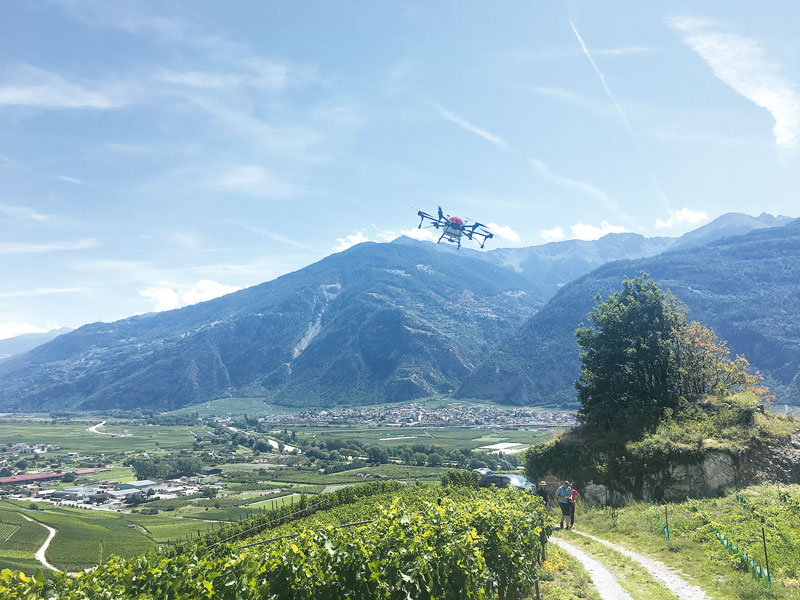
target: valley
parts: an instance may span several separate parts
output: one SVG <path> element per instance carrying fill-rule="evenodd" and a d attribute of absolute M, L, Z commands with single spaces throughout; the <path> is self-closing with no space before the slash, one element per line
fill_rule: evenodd
<path fill-rule="evenodd" d="M 398 481 L 434 485 L 449 468 L 474 466 L 513 467 L 519 464 L 520 452 L 570 425 L 572 416 L 538 409 L 507 409 L 486 405 L 445 404 L 432 398 L 425 403 L 304 413 L 270 413 L 265 416 L 177 414 L 146 418 L 92 415 L 53 418 L 45 415 L 6 415 L 0 419 L 0 468 L 30 475 L 0 477 L 0 550 L 0 568 L 18 569 L 31 574 L 43 566 L 34 556 L 51 526 L 56 532 L 44 556 L 58 570 L 73 572 L 95 567 L 112 554 L 126 558 L 213 532 L 228 523 L 327 494 L 368 481 Z M 146 465 L 179 458 L 193 463 L 195 471 L 158 477 Z M 135 496 L 120 495 L 135 482 L 155 478 Z M 390 426 L 386 416 L 393 415 L 398 422 Z M 235 401 L 216 408 L 240 407 Z"/>

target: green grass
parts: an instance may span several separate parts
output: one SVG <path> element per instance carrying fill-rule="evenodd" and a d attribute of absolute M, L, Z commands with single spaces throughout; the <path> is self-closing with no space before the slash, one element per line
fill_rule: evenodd
<path fill-rule="evenodd" d="M 153 547 L 153 543 L 136 527 L 128 527 L 132 524 L 125 513 L 69 508 L 43 504 L 44 510 L 25 513 L 33 518 L 56 529 L 57 533 L 47 550 L 46 557 L 54 566 L 66 571 L 78 571 L 94 566 L 105 559 L 111 554 L 128 557 L 145 552 Z M 25 507 L 24 503 L 17 506 Z"/>
<path fill-rule="evenodd" d="M 630 595 L 635 600 L 674 600 L 674 596 L 659 582 L 652 577 L 642 566 L 610 548 L 587 538 L 562 530 L 556 530 L 555 535 L 561 537 L 599 561 L 610 570 L 620 584 Z"/>
<path fill-rule="evenodd" d="M 579 529 L 652 557 L 684 572 L 689 579 L 718 598 L 753 599 L 800 599 L 800 513 L 778 499 L 778 488 L 774 486 L 754 486 L 742 491 L 749 502 L 776 526 L 765 525 L 773 584 L 769 587 L 738 568 L 738 563 L 709 530 L 703 517 L 709 517 L 741 551 L 747 552 L 763 565 L 764 560 L 760 520 L 735 500 L 733 492 L 718 499 L 708 499 L 695 503 L 701 512 L 694 511 L 689 503 L 668 504 L 671 539 L 665 540 L 659 519 L 648 503 L 634 503 L 616 511 L 616 522 L 612 521 L 610 511 L 605 509 L 589 509 L 579 516 L 577 525 Z M 800 485 L 785 488 L 800 501 Z"/>
<path fill-rule="evenodd" d="M 217 525 L 210 523 L 204 523 L 195 519 L 187 519 L 176 516 L 148 515 L 132 514 L 127 516 L 127 520 L 140 526 L 145 530 L 145 534 L 152 540 L 159 543 L 173 542 L 188 537 L 196 537 L 198 532 L 205 533 Z"/>
<path fill-rule="evenodd" d="M 542 566 L 542 571 L 540 585 L 540 597 L 549 600 L 601 600 L 600 596 L 594 587 L 588 574 L 578 561 L 562 550 L 551 544 L 547 548 L 548 555 Z"/>
<path fill-rule="evenodd" d="M 95 434 L 86 430 L 96 422 L 44 423 L 19 420 L 0 423 L 0 440 L 7 444 L 22 443 L 32 444 L 47 443 L 59 446 L 58 451 L 41 455 L 45 458 L 68 452 L 93 453 L 110 453 L 140 450 L 191 448 L 194 438 L 190 431 L 194 430 L 200 434 L 208 431 L 203 427 L 133 425 L 132 424 L 116 425 L 111 422 L 101 429 L 103 432 L 117 434 L 117 437 Z"/>
<path fill-rule="evenodd" d="M 92 481 L 98 481 L 105 480 L 115 482 L 128 482 L 137 480 L 134 470 L 130 467 L 115 467 L 106 471 L 98 472 L 90 475 L 80 476 L 81 479 L 85 478 Z"/>
<path fill-rule="evenodd" d="M 449 468 L 439 467 L 429 467 L 408 465 L 388 464 L 384 464 L 358 469 L 343 471 L 330 475 L 331 481 L 336 482 L 335 478 L 348 479 L 354 477 L 356 473 L 367 472 L 373 475 L 382 475 L 392 479 L 422 479 L 439 478 L 443 474 L 447 472 Z M 364 481 L 365 479 L 357 477 L 357 481 Z"/>
<path fill-rule="evenodd" d="M 354 426 L 332 426 L 318 427 L 307 427 L 293 428 L 299 439 L 314 439 L 323 441 L 329 439 L 352 439 L 368 445 L 384 446 L 389 448 L 416 444 L 435 445 L 444 449 L 463 448 L 473 449 L 501 442 L 517 442 L 523 444 L 532 444 L 548 441 L 559 429 L 532 427 L 523 429 L 517 428 L 502 429 L 504 428 L 484 429 L 461 427 L 393 427 L 369 428 Z"/>
<path fill-rule="evenodd" d="M 7 568 L 14 570 L 20 570 L 30 574 L 43 566 L 33 557 L 36 551 L 46 539 L 48 533 L 46 529 L 37 523 L 28 521 L 23 518 L 16 507 L 6 502 L 0 502 L 0 531 L 6 532 L 0 535 L 0 569 Z M 7 538 L 9 532 L 13 533 Z"/>
<path fill-rule="evenodd" d="M 292 412 L 288 407 L 269 404 L 262 398 L 224 398 L 171 411 L 164 414 L 184 415 L 197 413 L 200 417 L 211 416 L 222 416 L 235 415 L 262 416 L 272 414 L 284 414 Z"/>

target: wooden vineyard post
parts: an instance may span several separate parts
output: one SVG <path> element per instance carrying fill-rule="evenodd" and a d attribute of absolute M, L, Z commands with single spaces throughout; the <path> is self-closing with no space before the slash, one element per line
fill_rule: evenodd
<path fill-rule="evenodd" d="M 665 503 L 665 528 L 666 540 L 669 541 L 670 537 L 669 529 L 668 512 L 668 507 Z"/>
<path fill-rule="evenodd" d="M 769 565 L 767 547 L 765 537 L 765 532 L 763 524 L 762 526 L 762 539 L 765 557 L 765 568 L 766 566 L 765 580 L 767 584 L 771 584 L 771 573 Z"/>

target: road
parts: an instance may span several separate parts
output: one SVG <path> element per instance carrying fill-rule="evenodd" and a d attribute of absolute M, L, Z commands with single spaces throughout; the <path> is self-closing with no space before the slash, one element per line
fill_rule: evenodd
<path fill-rule="evenodd" d="M 105 432 L 100 432 L 96 429 L 98 428 L 105 425 L 107 421 L 102 422 L 88 428 L 87 429 L 86 431 L 100 435 L 113 435 Z"/>

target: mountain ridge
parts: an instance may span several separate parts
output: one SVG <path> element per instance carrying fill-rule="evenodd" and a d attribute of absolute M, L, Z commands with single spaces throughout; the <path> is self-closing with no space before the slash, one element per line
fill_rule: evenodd
<path fill-rule="evenodd" d="M 519 326 L 567 288 L 565 279 L 577 273 L 579 279 L 597 265 L 620 256 L 627 259 L 670 254 L 675 238 L 646 238 L 638 234 L 611 234 L 593 242 L 573 240 L 520 249 L 501 249 L 485 252 L 402 239 L 389 244 L 364 243 L 273 280 L 216 299 L 175 310 L 141 315 L 110 323 L 91 323 L 23 354 L 0 362 L 0 410 L 67 408 L 96 409 L 138 407 L 168 410 L 230 395 L 253 396 L 292 406 L 321 406 L 406 400 L 434 394 L 449 394 L 479 371 L 486 357 L 513 338 Z M 552 365 L 540 377 L 557 378 L 559 365 Z M 751 216 L 744 226 L 757 227 Z M 726 227 L 713 227 L 716 236 Z"/>
<path fill-rule="evenodd" d="M 556 404 L 574 407 L 576 398 L 572 384 L 579 372 L 578 348 L 572 331 L 585 321 L 598 293 L 604 298 L 619 289 L 622 279 L 646 272 L 664 289 L 668 289 L 689 307 L 689 320 L 698 320 L 715 329 L 720 338 L 727 341 L 732 352 L 742 354 L 764 374 L 781 401 L 797 401 L 800 387 L 800 220 L 796 219 L 783 226 L 753 230 L 746 234 L 715 240 L 704 246 L 671 250 L 655 257 L 610 263 L 582 276 L 563 288 L 539 311 L 461 383 L 456 395 L 509 404 Z"/>

